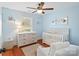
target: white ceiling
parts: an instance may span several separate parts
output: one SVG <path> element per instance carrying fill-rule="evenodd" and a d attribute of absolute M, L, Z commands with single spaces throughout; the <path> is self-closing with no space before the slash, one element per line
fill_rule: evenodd
<path fill-rule="evenodd" d="M 25 7 L 37 7 L 39 2 L 0 2 L 0 7 L 4 7 L 17 10 L 28 12 L 31 12 L 34 11 Z M 73 2 L 72 3 L 70 2 L 65 2 L 67 3 L 63 2 L 64 3 L 60 2 L 45 2 L 44 8 L 45 7 L 52 7 L 56 9 L 60 8 L 61 6 L 64 7 L 69 7 L 75 5 L 79 5 L 79 3 L 75 2 L 77 3 Z"/>

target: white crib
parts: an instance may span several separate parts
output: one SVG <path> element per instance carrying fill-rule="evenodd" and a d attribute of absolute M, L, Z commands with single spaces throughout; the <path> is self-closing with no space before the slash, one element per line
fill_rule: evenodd
<path fill-rule="evenodd" d="M 69 29 L 65 28 L 55 28 L 53 29 L 43 33 L 43 42 L 48 43 L 46 44 L 50 44 L 54 42 L 59 42 L 63 41 L 61 42 L 69 41 Z"/>

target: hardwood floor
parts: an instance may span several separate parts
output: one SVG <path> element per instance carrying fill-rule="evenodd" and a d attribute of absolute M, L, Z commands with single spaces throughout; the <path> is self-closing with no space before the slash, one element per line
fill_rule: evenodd
<path fill-rule="evenodd" d="M 3 51 L 2 56 L 25 56 L 22 50 L 21 49 L 21 48 L 29 46 L 37 43 L 37 42 L 34 43 L 22 46 L 19 48 L 17 47 L 19 46 L 15 46 L 11 49 L 6 50 L 6 52 L 4 52 Z"/>
<path fill-rule="evenodd" d="M 6 50 L 6 52 L 4 52 L 3 51 L 2 56 L 24 56 L 24 54 L 22 50 L 16 46 L 11 49 Z"/>
<path fill-rule="evenodd" d="M 29 46 L 34 44 L 38 44 L 37 43 L 45 47 L 49 47 L 50 46 L 44 43 L 43 44 L 41 39 L 36 42 L 28 45 L 21 46 L 19 49 L 18 46 L 15 46 L 11 49 L 6 50 L 6 52 L 4 52 L 3 51 L 2 56 L 25 56 L 22 50 L 21 49 L 21 48 Z"/>

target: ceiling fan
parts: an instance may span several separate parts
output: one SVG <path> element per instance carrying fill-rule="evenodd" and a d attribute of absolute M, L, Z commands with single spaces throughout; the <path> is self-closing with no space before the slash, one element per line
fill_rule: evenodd
<path fill-rule="evenodd" d="M 27 8 L 36 10 L 31 13 L 33 13 L 37 12 L 40 13 L 45 14 L 45 10 L 54 10 L 54 8 L 43 8 L 43 7 L 45 3 L 44 2 L 40 2 L 38 5 L 38 7 L 36 8 L 31 7 L 27 7 Z"/>

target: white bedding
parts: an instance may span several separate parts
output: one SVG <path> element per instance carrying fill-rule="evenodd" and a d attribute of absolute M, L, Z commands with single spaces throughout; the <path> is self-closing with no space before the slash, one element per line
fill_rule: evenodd
<path fill-rule="evenodd" d="M 62 49 L 61 49 L 57 51 L 56 51 L 54 55 L 57 56 L 79 56 L 79 46 L 71 45 L 69 47 Z"/>
<path fill-rule="evenodd" d="M 49 56 L 54 55 L 55 51 L 59 50 L 60 49 L 65 48 L 69 46 L 69 42 L 59 42 L 51 44 L 51 47 L 45 47 L 47 48 L 40 46 L 38 47 L 37 51 L 37 55 L 40 56 Z"/>
<path fill-rule="evenodd" d="M 37 50 L 38 53 L 36 54 L 39 56 L 79 56 L 79 46 L 69 44 L 68 42 L 63 42 L 65 43 L 61 42 L 58 42 L 58 45 L 57 42 L 55 46 L 53 43 L 52 47 L 44 48 L 40 46 L 39 47 Z"/>

